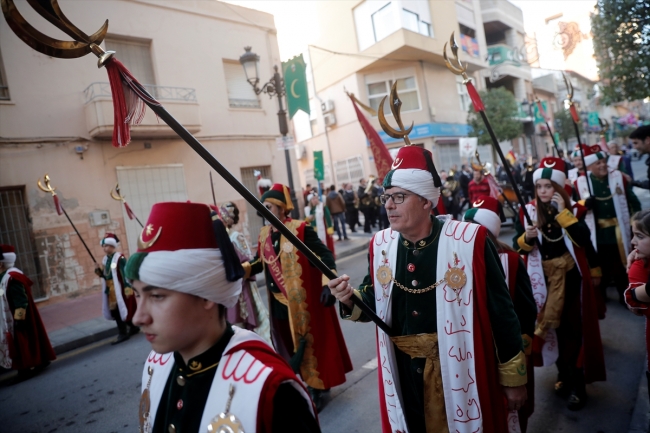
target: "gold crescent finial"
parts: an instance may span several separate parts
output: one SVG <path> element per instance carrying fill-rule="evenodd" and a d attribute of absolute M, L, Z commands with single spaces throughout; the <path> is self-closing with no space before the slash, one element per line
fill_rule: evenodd
<path fill-rule="evenodd" d="M 123 202 L 125 201 L 125 197 L 121 195 L 120 189 L 119 187 L 119 183 L 116 183 L 115 187 L 110 191 L 110 194 L 113 199 L 117 201 L 121 201 Z"/>
<path fill-rule="evenodd" d="M 564 71 L 562 71 L 563 78 L 566 86 L 567 88 L 567 99 L 571 102 L 572 102 L 574 94 L 574 89 L 570 80 L 566 75 Z"/>
<path fill-rule="evenodd" d="M 384 114 L 384 103 L 387 97 L 386 96 L 381 100 L 378 113 L 379 122 L 382 128 L 390 137 L 398 139 L 403 138 L 407 146 L 412 145 L 408 136 L 408 135 L 412 130 L 414 126 L 414 121 L 408 129 L 405 129 L 401 118 L 401 106 L 402 104 L 397 92 L 397 81 L 395 81 L 391 89 L 390 98 L 390 108 L 400 130 L 398 130 L 390 126 L 387 121 Z"/>
<path fill-rule="evenodd" d="M 447 55 L 447 41 L 445 44 L 443 50 L 443 56 L 445 64 L 450 71 L 457 75 L 461 75 L 466 82 L 470 80 L 466 72 L 467 70 L 467 65 L 463 65 L 459 58 L 458 53 L 458 46 L 455 40 L 455 32 L 452 32 L 449 42 L 450 47 L 453 55 L 454 55 L 453 64 Z"/>
<path fill-rule="evenodd" d="M 95 53 L 98 57 L 107 53 L 99 45 L 103 41 L 108 29 L 108 20 L 106 20 L 101 28 L 92 35 L 87 35 L 72 23 L 62 12 L 57 0 L 26 0 L 36 12 L 63 32 L 72 37 L 75 41 L 65 41 L 52 38 L 42 33 L 27 22 L 17 9 L 13 0 L 0 0 L 2 11 L 9 26 L 19 38 L 35 50 L 46 55 L 59 58 L 76 58 L 81 57 L 91 52 Z"/>
<path fill-rule="evenodd" d="M 56 188 L 51 186 L 50 182 L 50 178 L 48 174 L 46 173 L 43 180 L 43 184 L 42 184 L 40 179 L 37 180 L 37 185 L 43 192 L 52 194 L 53 196 L 58 194 L 55 193 Z"/>

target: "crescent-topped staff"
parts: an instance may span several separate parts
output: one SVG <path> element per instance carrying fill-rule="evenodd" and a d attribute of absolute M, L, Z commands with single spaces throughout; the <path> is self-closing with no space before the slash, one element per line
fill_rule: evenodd
<path fill-rule="evenodd" d="M 76 227 L 63 207 L 60 203 L 58 199 L 57 193 L 55 192 L 56 188 L 52 187 L 50 177 L 46 172 L 42 184 L 40 179 L 36 182 L 39 189 L 46 193 L 50 193 L 54 200 L 55 206 L 59 215 L 63 213 L 66 217 L 93 261 L 97 266 L 97 262 L 89 248 Z"/>
<path fill-rule="evenodd" d="M 550 126 L 544 109 L 542 103 L 539 98 L 535 95 L 534 94 L 534 98 L 536 105 L 537 103 L 538 110 L 540 114 L 544 119 L 549 133 L 552 139 L 557 156 L 559 157 L 560 153 L 559 154 L 560 151 L 559 146 L 552 131 Z"/>
<path fill-rule="evenodd" d="M 580 136 L 579 127 L 579 123 L 580 119 L 573 99 L 574 91 L 573 85 L 564 72 L 562 72 L 563 78 L 565 82 L 567 89 L 567 100 L 569 104 L 569 109 L 572 119 L 575 131 L 576 137 L 578 141 L 578 147 L 582 162 L 585 176 L 588 176 L 587 167 L 585 162 L 584 153 L 582 147 L 582 141 Z M 587 181 L 588 192 L 590 196 L 593 196 L 591 185 L 589 181 Z"/>
<path fill-rule="evenodd" d="M 130 140 L 129 123 L 140 121 L 145 112 L 136 107 L 134 112 L 126 108 L 126 99 L 123 92 L 124 87 L 150 108 L 166 123 L 241 195 L 250 204 L 284 236 L 316 267 L 328 278 L 332 279 L 336 278 L 335 273 L 326 265 L 275 216 L 236 178 L 143 87 L 121 62 L 114 58 L 115 52 L 103 50 L 99 45 L 107 30 L 108 22 L 94 35 L 88 36 L 72 24 L 65 16 L 58 5 L 57 0 L 28 0 L 29 4 L 41 15 L 75 40 L 74 42 L 55 40 L 39 32 L 29 25 L 19 13 L 12 0 L 0 0 L 5 18 L 12 29 L 23 41 L 36 50 L 50 56 L 62 58 L 74 58 L 83 56 L 91 52 L 98 57 L 98 67 L 105 66 L 109 75 L 116 119 L 112 145 L 119 147 L 126 146 Z M 372 309 L 355 296 L 353 302 L 379 327 L 390 336 L 394 335 L 392 329 L 374 313 Z"/>
<path fill-rule="evenodd" d="M 518 199 L 520 206 L 528 224 L 532 226 L 532 221 L 526 209 L 526 204 L 516 183 L 509 164 L 500 147 L 499 142 L 493 130 L 486 114 L 484 105 L 477 91 L 467 73 L 467 66 L 462 64 L 458 56 L 458 48 L 454 36 L 453 31 L 449 42 L 454 58 L 454 64 L 449 59 L 446 51 L 447 47 L 447 43 L 445 43 L 443 55 L 447 68 L 453 73 L 462 77 L 475 110 L 480 113 L 482 119 L 491 138 L 493 147 L 495 148 L 503 165 L 506 169 L 506 173 Z"/>
<path fill-rule="evenodd" d="M 144 226 L 130 207 L 126 201 L 124 196 L 122 195 L 120 190 L 119 183 L 116 183 L 115 187 L 111 190 L 110 194 L 113 199 L 117 201 L 121 201 L 123 204 L 127 213 L 127 216 L 131 219 L 135 219 L 143 229 Z"/>

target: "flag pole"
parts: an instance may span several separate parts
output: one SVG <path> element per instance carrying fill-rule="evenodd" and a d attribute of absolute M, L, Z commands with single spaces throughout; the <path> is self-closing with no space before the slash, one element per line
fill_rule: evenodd
<path fill-rule="evenodd" d="M 535 95 L 534 94 L 534 98 L 538 108 L 538 110 L 545 121 L 545 123 L 550 134 L 554 145 L 554 148 L 558 157 L 559 157 L 560 153 L 559 145 L 558 144 L 552 131 L 547 118 L 545 111 L 544 111 L 542 103 L 539 98 Z"/>
<path fill-rule="evenodd" d="M 65 210 L 62 205 L 58 202 L 57 193 L 55 192 L 56 188 L 52 187 L 50 183 L 50 179 L 48 174 L 45 174 L 44 179 L 44 184 L 45 185 L 41 184 L 40 178 L 37 182 L 37 185 L 43 192 L 51 194 L 55 201 L 55 206 L 57 207 L 57 211 L 60 209 L 67 219 L 79 238 L 92 260 L 95 265 L 99 265 L 98 264 L 92 253 L 84 240 L 78 230 Z"/>
<path fill-rule="evenodd" d="M 443 54 L 446 65 L 451 72 L 462 77 L 466 86 L 475 111 L 479 113 L 488 132 L 491 138 L 492 144 L 498 155 L 503 165 L 506 169 L 506 173 L 518 199 L 523 214 L 528 224 L 532 226 L 532 221 L 526 209 L 526 204 L 514 178 L 511 168 L 500 147 L 499 142 L 494 132 L 486 114 L 484 105 L 477 91 L 466 72 L 467 67 L 463 65 L 458 56 L 458 46 L 455 41 L 453 31 L 449 43 L 453 54 L 454 54 L 456 64 L 452 64 L 446 53 L 447 43 L 445 43 Z"/>
<path fill-rule="evenodd" d="M 115 124 L 113 145 L 126 146 L 130 137 L 128 123 L 124 122 L 129 113 L 125 106 L 124 87 L 147 106 L 189 145 L 199 156 L 240 194 L 252 206 L 265 218 L 317 268 L 329 279 L 334 279 L 338 276 L 325 264 L 236 178 L 184 127 L 152 96 L 114 56 L 114 52 L 105 50 L 99 46 L 107 31 L 108 20 L 96 34 L 88 36 L 75 26 L 71 22 L 62 12 L 56 0 L 50 0 L 54 7 L 50 9 L 34 8 L 37 12 L 57 27 L 73 38 L 73 42 L 59 41 L 41 33 L 30 25 L 19 13 L 12 0 L 2 0 L 3 13 L 11 29 L 25 42 L 35 50 L 52 57 L 67 58 L 81 57 L 91 52 L 98 57 L 98 67 L 106 66 L 113 94 L 114 110 L 117 117 L 116 104 L 123 104 L 117 107 L 124 112 L 125 116 Z M 371 320 L 390 337 L 397 334 L 366 304 L 356 296 L 350 299 Z"/>
<path fill-rule="evenodd" d="M 574 101 L 573 102 L 574 89 L 571 82 L 563 71 L 562 73 L 564 81 L 567 88 L 567 100 L 569 104 L 569 109 L 572 119 L 577 140 L 578 140 L 578 146 L 583 166 L 583 171 L 584 171 L 587 182 L 588 191 L 590 196 L 593 196 L 591 185 L 588 178 L 589 174 L 587 168 L 584 156 L 584 152 L 582 146 L 582 141 L 580 136 L 579 127 L 579 122 L 580 120 Z"/>

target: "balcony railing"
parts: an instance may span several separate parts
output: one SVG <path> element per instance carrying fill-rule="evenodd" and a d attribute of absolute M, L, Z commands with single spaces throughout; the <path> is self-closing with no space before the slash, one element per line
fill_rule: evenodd
<path fill-rule="evenodd" d="M 158 100 L 176 101 L 197 102 L 196 93 L 194 88 L 173 87 L 144 84 L 145 89 Z M 85 103 L 88 103 L 98 98 L 111 97 L 111 93 L 110 84 L 107 82 L 94 82 L 87 87 L 84 91 Z"/>
<path fill-rule="evenodd" d="M 524 55 L 517 49 L 504 44 L 488 45 L 488 57 L 489 65 L 492 66 L 503 64 L 510 64 L 516 66 L 520 66 L 525 63 Z"/>

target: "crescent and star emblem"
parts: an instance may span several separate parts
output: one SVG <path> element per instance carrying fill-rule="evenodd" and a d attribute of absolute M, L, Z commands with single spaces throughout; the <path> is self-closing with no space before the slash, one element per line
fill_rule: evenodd
<path fill-rule="evenodd" d="M 299 79 L 294 79 L 291 83 L 290 88 L 290 92 L 293 98 L 297 98 L 296 99 L 300 97 L 300 95 L 296 94 L 294 87 L 298 80 Z"/>
<path fill-rule="evenodd" d="M 391 167 L 393 170 L 398 168 L 401 164 L 403 162 L 403 158 L 396 158 Z"/>
<path fill-rule="evenodd" d="M 474 202 L 473 207 L 479 207 L 483 205 L 484 204 L 484 200 L 482 200 Z"/>
<path fill-rule="evenodd" d="M 551 168 L 555 166 L 556 165 L 556 161 L 551 162 L 547 161 L 544 161 L 544 166 L 547 168 Z"/>
<path fill-rule="evenodd" d="M 138 250 L 146 250 L 152 246 L 156 242 L 160 236 L 162 231 L 162 227 L 160 227 L 154 237 L 150 241 L 145 242 L 143 238 L 144 233 L 148 238 L 153 232 L 154 228 L 152 224 L 148 224 L 142 231 L 138 239 Z"/>

